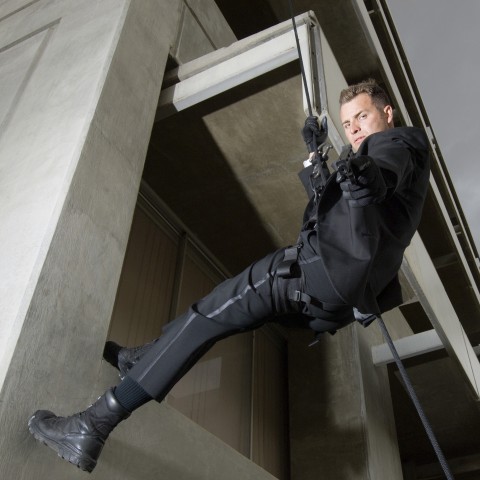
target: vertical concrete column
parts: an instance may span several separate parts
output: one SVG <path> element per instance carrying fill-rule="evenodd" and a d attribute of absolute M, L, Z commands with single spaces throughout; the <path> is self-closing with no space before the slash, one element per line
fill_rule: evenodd
<path fill-rule="evenodd" d="M 325 334 L 315 346 L 307 347 L 312 339 L 312 332 L 294 332 L 289 338 L 290 425 L 292 480 L 315 480 L 319 478 L 334 478 L 340 480 L 367 480 L 402 479 L 388 380 L 386 369 L 376 369 L 371 361 L 370 348 L 372 344 L 382 343 L 377 327 L 373 325 L 366 329 L 355 323 L 332 336 Z"/>
<path fill-rule="evenodd" d="M 0 187 L 2 194 L 0 209 L 0 307 L 1 354 L 0 441 L 0 478 L 68 478 L 72 467 L 64 462 L 52 463 L 31 439 L 26 428 L 27 417 L 37 408 L 71 408 L 70 413 L 83 408 L 100 393 L 94 389 L 119 277 L 168 52 L 178 26 L 179 1 L 77 0 L 10 1 L 0 6 L 0 83 L 1 88 Z"/>
<path fill-rule="evenodd" d="M 65 201 L 105 79 L 126 13 L 127 1 L 108 0 L 101 5 L 91 0 L 85 2 L 36 0 L 32 2 L 11 0 L 0 5 L 0 89 L 2 93 L 0 103 L 0 191 L 3 199 L 0 205 L 0 364 L 0 386 L 4 379 L 34 291 Z"/>
<path fill-rule="evenodd" d="M 355 340 L 357 347 L 358 368 L 361 384 L 362 408 L 365 448 L 367 458 L 368 480 L 382 480 L 386 479 L 399 480 L 403 479 L 402 469 L 396 433 L 387 366 L 377 367 L 373 364 L 372 358 L 371 347 L 385 342 L 378 326 L 374 323 L 366 328 L 355 324 Z M 383 316 L 386 325 L 393 338 L 398 338 L 399 331 L 410 329 L 399 310 L 396 309 Z"/>

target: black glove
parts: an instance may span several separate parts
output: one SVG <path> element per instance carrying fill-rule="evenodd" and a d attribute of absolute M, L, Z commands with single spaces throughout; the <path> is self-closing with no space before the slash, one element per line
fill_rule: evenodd
<path fill-rule="evenodd" d="M 387 192 L 386 184 L 380 169 L 370 157 L 366 156 L 359 156 L 361 157 L 352 158 L 349 163 L 349 176 L 339 171 L 335 180 L 340 184 L 344 196 L 353 207 L 362 207 L 379 203 L 384 200 Z"/>
<path fill-rule="evenodd" d="M 324 143 L 326 139 L 328 134 L 327 127 L 327 119 L 325 116 L 322 120 L 322 124 L 320 128 L 318 121 L 318 118 L 314 116 L 309 116 L 306 120 L 304 126 L 302 130 L 302 136 L 307 146 L 308 152 L 310 153 L 315 151 L 315 146 L 317 147 Z M 315 137 L 315 145 L 314 142 L 314 135 Z"/>

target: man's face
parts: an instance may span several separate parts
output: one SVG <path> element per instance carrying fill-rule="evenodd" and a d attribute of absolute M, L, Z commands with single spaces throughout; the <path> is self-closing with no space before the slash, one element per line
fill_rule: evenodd
<path fill-rule="evenodd" d="M 340 116 L 344 130 L 348 140 L 351 144 L 353 152 L 356 152 L 364 139 L 371 134 L 382 131 L 393 127 L 393 111 L 390 105 L 385 106 L 382 111 L 378 110 L 372 101 L 371 97 L 367 93 L 362 93 L 340 107 Z"/>

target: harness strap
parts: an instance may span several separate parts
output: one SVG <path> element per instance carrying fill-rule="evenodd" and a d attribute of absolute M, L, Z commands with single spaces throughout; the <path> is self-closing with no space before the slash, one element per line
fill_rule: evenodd
<path fill-rule="evenodd" d="M 292 277 L 294 274 L 294 268 L 298 261 L 299 250 L 303 247 L 303 243 L 301 242 L 293 246 L 286 248 L 284 252 L 284 257 L 281 263 L 277 266 L 276 273 L 279 277 L 286 278 Z"/>
<path fill-rule="evenodd" d="M 336 320 L 332 319 L 317 317 L 313 317 L 314 313 L 312 311 L 312 318 L 309 324 L 310 328 L 315 332 L 314 340 L 308 345 L 310 347 L 318 343 L 322 335 L 327 332 L 334 335 L 340 327 L 341 328 L 351 321 L 346 322 L 344 321 L 337 322 Z M 334 304 L 323 302 L 299 290 L 289 292 L 289 300 L 293 302 L 302 303 L 306 306 L 312 305 L 328 314 L 332 314 L 339 306 Z M 352 322 L 353 320 L 353 313 L 352 315 Z"/>
<path fill-rule="evenodd" d="M 323 308 L 325 304 L 324 303 L 309 295 L 299 290 L 295 290 L 295 291 L 289 293 L 288 298 L 289 296 L 289 300 L 296 302 L 301 302 L 307 305 L 311 304 L 317 307 L 322 308 Z"/>

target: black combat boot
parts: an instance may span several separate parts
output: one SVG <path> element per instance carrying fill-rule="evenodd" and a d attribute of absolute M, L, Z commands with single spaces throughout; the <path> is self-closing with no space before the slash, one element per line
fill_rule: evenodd
<path fill-rule="evenodd" d="M 119 422 L 131 415 L 117 400 L 113 394 L 113 390 L 109 390 L 92 405 L 83 412 L 67 417 L 57 417 L 54 413 L 44 410 L 39 410 L 29 419 L 28 426 L 30 431 L 35 438 L 55 450 L 59 456 L 85 471 L 90 472 L 94 469 L 106 439 Z"/>
<path fill-rule="evenodd" d="M 109 363 L 120 371 L 120 378 L 123 380 L 127 373 L 140 359 L 143 356 L 147 353 L 157 340 L 151 342 L 141 346 L 130 348 L 123 347 L 112 341 L 107 341 L 104 348 L 103 357 Z"/>

